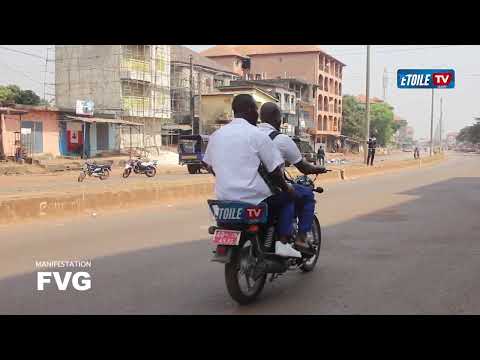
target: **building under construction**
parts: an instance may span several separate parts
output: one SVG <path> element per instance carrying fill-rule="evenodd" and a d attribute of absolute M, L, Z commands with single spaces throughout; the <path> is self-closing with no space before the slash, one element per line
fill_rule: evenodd
<path fill-rule="evenodd" d="M 178 45 L 170 45 L 170 72 L 171 108 L 172 115 L 170 124 L 163 127 L 164 143 L 175 145 L 178 135 L 190 133 L 205 133 L 205 129 L 201 129 L 201 123 L 199 120 L 200 112 L 201 96 L 215 92 L 220 88 L 229 85 L 231 80 L 238 79 L 241 77 L 224 66 L 215 61 L 203 56 L 192 50 L 184 46 Z"/>
<path fill-rule="evenodd" d="M 170 45 L 70 45 L 55 47 L 55 96 L 56 106 L 66 113 L 75 113 L 77 101 L 93 101 L 95 116 L 105 118 L 112 118 L 111 122 L 94 124 L 94 137 L 99 139 L 99 134 L 111 142 L 102 141 L 102 147 L 108 149 L 142 148 L 153 154 L 158 151 L 162 145 L 162 125 L 171 121 L 170 75 Z M 65 127 L 76 126 L 67 115 L 64 120 Z M 131 124 L 140 124 L 132 127 Z"/>

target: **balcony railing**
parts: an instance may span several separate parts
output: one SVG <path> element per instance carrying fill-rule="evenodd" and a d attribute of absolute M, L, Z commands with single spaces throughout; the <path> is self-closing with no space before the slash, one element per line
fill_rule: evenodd
<path fill-rule="evenodd" d="M 150 98 L 146 97 L 124 96 L 122 100 L 123 102 L 122 106 L 125 113 L 129 116 L 148 116 L 151 112 L 150 102 Z"/>
<path fill-rule="evenodd" d="M 121 77 L 125 79 L 131 79 L 143 81 L 150 82 L 152 81 L 151 76 L 151 69 L 150 62 L 129 58 L 123 58 L 121 64 Z"/>

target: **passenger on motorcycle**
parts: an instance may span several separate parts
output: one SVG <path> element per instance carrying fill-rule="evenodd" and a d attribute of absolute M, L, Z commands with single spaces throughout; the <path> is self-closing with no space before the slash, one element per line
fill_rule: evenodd
<path fill-rule="evenodd" d="M 272 138 L 274 146 L 278 149 L 281 154 L 284 161 L 294 165 L 301 172 L 306 175 L 311 174 L 321 174 L 326 172 L 325 167 L 313 165 L 303 159 L 299 149 L 295 143 L 288 135 L 280 133 L 281 119 L 281 115 L 280 110 L 276 104 L 271 102 L 267 102 L 261 107 L 260 116 L 262 122 L 257 127 Z M 310 250 L 306 242 L 307 233 L 311 232 L 315 205 L 315 198 L 312 189 L 306 186 L 297 184 L 293 184 L 295 191 L 295 201 L 296 211 L 298 218 L 298 232 L 295 241 L 295 247 L 303 253 L 309 254 Z"/>
<path fill-rule="evenodd" d="M 280 241 L 276 243 L 276 254 L 288 257 L 301 257 L 301 254 L 297 251 L 287 242 L 293 231 L 292 219 L 294 215 L 293 186 L 285 181 L 282 169 L 284 161 L 278 150 L 274 147 L 271 139 L 257 127 L 258 115 L 258 109 L 254 98 L 247 94 L 240 94 L 235 97 L 232 103 L 234 118 L 230 123 L 215 131 L 210 137 L 203 161 L 207 167 L 216 178 L 215 191 L 218 200 L 240 201 L 256 205 L 262 202 L 266 202 L 270 210 L 278 212 L 279 219 L 277 229 L 276 228 Z"/>

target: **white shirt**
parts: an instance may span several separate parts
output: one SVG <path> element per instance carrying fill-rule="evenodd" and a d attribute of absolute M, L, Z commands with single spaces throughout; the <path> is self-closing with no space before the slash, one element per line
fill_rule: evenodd
<path fill-rule="evenodd" d="M 281 155 L 267 135 L 256 127 L 241 118 L 235 118 L 228 124 L 215 131 L 210 137 L 203 161 L 212 167 L 216 177 L 215 191 L 218 200 L 242 201 L 256 205 L 273 194 L 258 172 L 258 170 L 261 161 L 269 173 L 284 163 Z"/>
<path fill-rule="evenodd" d="M 274 138 L 273 142 L 282 155 L 283 159 L 293 165 L 301 161 L 302 157 L 301 153 L 298 147 L 292 139 L 288 135 L 284 134 L 279 134 Z M 276 130 L 273 126 L 267 123 L 260 123 L 258 126 L 259 129 L 267 135 Z"/>

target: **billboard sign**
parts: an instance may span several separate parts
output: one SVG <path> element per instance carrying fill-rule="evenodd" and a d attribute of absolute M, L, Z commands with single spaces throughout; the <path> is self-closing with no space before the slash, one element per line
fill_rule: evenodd
<path fill-rule="evenodd" d="M 400 89 L 435 89 L 444 88 L 451 89 L 455 87 L 455 71 L 452 69 L 399 69 L 397 72 L 397 87 Z"/>
<path fill-rule="evenodd" d="M 76 114 L 78 115 L 82 115 L 93 116 L 94 112 L 94 102 L 90 100 L 82 101 L 84 100 L 77 100 L 76 105 Z"/>

